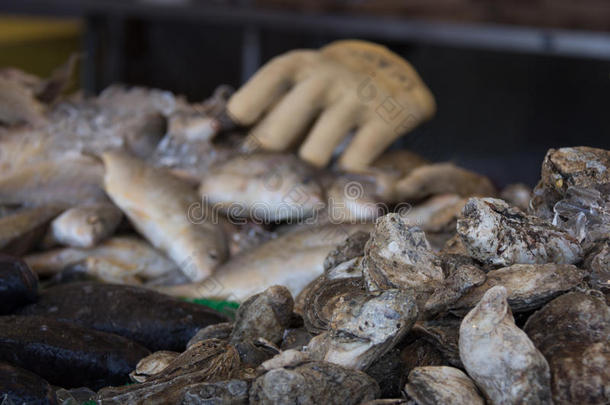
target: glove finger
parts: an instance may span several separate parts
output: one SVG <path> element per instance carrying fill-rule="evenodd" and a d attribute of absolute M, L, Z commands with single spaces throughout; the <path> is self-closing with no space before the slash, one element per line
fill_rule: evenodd
<path fill-rule="evenodd" d="M 307 161 L 316 166 L 321 167 L 326 165 L 330 160 L 334 151 L 348 132 L 356 126 L 356 118 L 359 110 L 358 106 L 348 102 L 340 102 L 331 106 L 323 112 L 314 125 L 314 126 L 299 150 L 299 155 L 303 160 Z"/>
<path fill-rule="evenodd" d="M 263 119 L 251 132 L 251 136 L 255 138 L 262 147 L 266 149 L 279 151 L 288 148 L 307 128 L 317 115 L 324 104 L 324 96 L 328 86 L 325 80 L 321 80 L 316 77 L 312 77 L 295 86 Z"/>
<path fill-rule="evenodd" d="M 303 51 L 293 51 L 275 58 L 266 64 L 244 85 L 231 97 L 227 105 L 227 110 L 232 119 L 238 123 L 244 125 L 250 125 L 257 121 L 264 112 L 280 97 L 288 91 L 293 83 L 295 75 L 305 58 L 311 58 L 315 57 L 315 51 L 301 50 Z"/>
<path fill-rule="evenodd" d="M 341 157 L 339 161 L 340 166 L 349 171 L 355 171 L 364 169 L 378 157 L 398 136 L 390 125 L 382 121 L 377 120 L 366 122 L 356 133 L 354 137 Z"/>

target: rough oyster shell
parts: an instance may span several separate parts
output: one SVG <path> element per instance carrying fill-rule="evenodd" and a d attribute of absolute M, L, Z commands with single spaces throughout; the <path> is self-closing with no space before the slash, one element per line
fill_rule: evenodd
<path fill-rule="evenodd" d="M 224 340 L 229 338 L 232 332 L 233 328 L 233 323 L 229 322 L 222 322 L 220 323 L 206 326 L 206 327 L 199 329 L 195 335 L 189 340 L 186 347 L 188 349 L 196 343 L 210 339 L 219 339 Z"/>
<path fill-rule="evenodd" d="M 106 404 L 154 404 L 179 403 L 187 387 L 204 382 L 211 382 L 227 380 L 239 376 L 241 363 L 239 354 L 235 348 L 223 341 L 215 339 L 211 339 L 195 345 L 174 359 L 166 368 L 143 383 L 119 387 L 106 387 L 99 391 L 96 400 Z"/>
<path fill-rule="evenodd" d="M 462 319 L 454 318 L 446 318 L 442 319 L 421 322 L 417 322 L 414 326 L 412 332 L 434 346 L 450 364 L 456 367 L 464 368 L 460 358 L 459 349 L 459 330 Z"/>
<path fill-rule="evenodd" d="M 553 207 L 565 194 L 569 187 L 574 186 L 588 188 L 601 184 L 610 183 L 610 151 L 606 150 L 588 147 L 570 147 L 557 149 L 549 149 L 543 161 L 540 181 L 534 190 L 530 205 L 531 211 L 540 217 L 549 220 L 553 219 Z"/>
<path fill-rule="evenodd" d="M 490 288 L 500 285 L 506 288 L 509 306 L 513 312 L 522 312 L 538 308 L 551 299 L 564 292 L 578 285 L 585 278 L 585 272 L 573 265 L 549 264 L 538 265 L 534 264 L 517 264 L 488 272 L 486 281 L 482 284 L 471 289 L 449 307 L 454 314 L 462 315 L 476 305 Z"/>
<path fill-rule="evenodd" d="M 610 402 L 610 309 L 603 300 L 581 292 L 571 292 L 554 299 L 528 319 L 524 329 L 534 343 L 545 356 L 549 363 L 551 374 L 551 384 L 553 399 L 556 404 L 604 404 Z"/>
<path fill-rule="evenodd" d="M 138 363 L 135 370 L 129 374 L 132 381 L 141 383 L 146 381 L 152 376 L 159 373 L 165 369 L 174 359 L 180 355 L 180 353 L 169 351 L 157 351 L 142 359 Z"/>
<path fill-rule="evenodd" d="M 605 242 L 599 244 L 589 253 L 585 259 L 583 267 L 589 270 L 589 283 L 592 287 L 601 291 L 606 295 L 608 304 L 608 297 L 610 293 L 610 242 Z"/>
<path fill-rule="evenodd" d="M 539 264 L 550 263 L 570 264 L 578 262 L 582 257 L 582 250 L 578 241 L 565 232 L 536 217 L 527 215 L 515 207 L 510 207 L 503 200 L 488 198 L 471 198 L 463 209 L 463 217 L 458 220 L 457 231 L 469 252 L 470 256 L 489 264 L 504 266 L 521 263 L 535 263 Z"/>
<path fill-rule="evenodd" d="M 280 368 L 274 369 L 257 378 L 250 389 L 250 403 L 263 405 L 272 404 L 298 404 L 353 405 L 377 398 L 379 394 L 379 388 L 376 382 L 365 373 L 325 362 L 311 362 L 292 368 Z"/>
<path fill-rule="evenodd" d="M 460 357 L 469 375 L 481 389 L 490 404 L 510 404 L 515 403 L 530 404 L 551 403 L 550 374 L 547 362 L 525 333 L 516 326 L 508 305 L 506 288 L 500 286 L 496 286 L 487 291 L 479 303 L 462 321 L 459 340 Z"/>
<path fill-rule="evenodd" d="M 368 289 L 373 291 L 381 289 L 402 288 L 411 288 L 418 292 L 430 292 L 444 279 L 444 275 L 436 257 L 432 251 L 423 231 L 416 227 L 410 227 L 407 220 L 398 214 L 388 214 L 376 220 L 375 229 L 365 247 L 365 256 L 363 262 L 363 271 Z"/>
<path fill-rule="evenodd" d="M 313 338 L 308 345 L 308 349 L 313 358 L 327 361 L 357 369 L 365 369 L 374 361 L 379 358 L 394 346 L 411 328 L 417 318 L 418 310 L 414 299 L 408 292 L 397 290 L 386 290 L 372 295 L 364 295 L 353 297 L 348 301 L 340 302 L 332 313 L 329 330 Z"/>
<path fill-rule="evenodd" d="M 234 379 L 224 381 L 195 384 L 190 386 L 183 392 L 179 405 L 198 405 L 203 404 L 226 405 L 248 405 L 248 392 L 251 384 L 247 381 Z"/>
<path fill-rule="evenodd" d="M 311 288 L 308 288 L 308 293 L 304 301 L 303 318 L 306 329 L 313 334 L 321 333 L 327 330 L 333 314 L 339 305 L 348 305 L 351 301 L 367 295 L 362 277 L 343 277 L 334 279 L 330 279 L 323 274 L 316 280 Z"/>
<path fill-rule="evenodd" d="M 237 312 L 234 326 L 229 340 L 234 343 L 246 340 L 255 340 L 259 338 L 265 339 L 275 344 L 279 343 L 283 337 L 284 331 L 289 325 L 291 320 L 294 303 L 293 299 L 288 289 L 282 286 L 271 286 L 261 293 L 252 296 L 245 301 L 239 308 Z"/>
<path fill-rule="evenodd" d="M 473 381 L 459 369 L 445 366 L 434 366 L 430 367 L 418 367 L 414 369 L 409 373 L 408 380 L 405 390 L 411 399 L 413 399 L 417 405 L 435 405 L 439 404 L 448 405 L 460 405 L 464 404 L 475 405 L 484 405 L 485 402 Z"/>
<path fill-rule="evenodd" d="M 324 261 L 324 267 L 325 271 L 331 269 L 344 262 L 363 255 L 365 246 L 370 237 L 370 232 L 358 231 L 349 236 L 345 241 L 339 244 L 329 253 Z"/>

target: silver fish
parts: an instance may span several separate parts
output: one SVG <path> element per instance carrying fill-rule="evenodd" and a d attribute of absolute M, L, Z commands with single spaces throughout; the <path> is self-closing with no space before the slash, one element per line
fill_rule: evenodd
<path fill-rule="evenodd" d="M 26 263 L 36 272 L 40 275 L 52 275 L 58 273 L 68 266 L 83 261 L 90 257 L 102 259 L 112 263 L 130 273 L 146 279 L 153 279 L 161 276 L 175 269 L 176 265 L 144 241 L 133 237 L 113 237 L 90 249 L 72 248 L 62 248 L 29 255 L 25 257 Z"/>
<path fill-rule="evenodd" d="M 24 203 L 32 205 L 52 204 L 61 205 L 68 207 L 94 201 L 103 201 L 107 199 L 103 189 L 103 167 L 100 161 L 90 156 L 68 153 L 61 159 L 46 160 L 23 167 L 16 171 L 0 178 L 0 203 L 9 204 L 20 204 Z"/>
<path fill-rule="evenodd" d="M 352 233 L 361 230 L 370 230 L 373 224 L 351 225 L 336 225 L 329 224 L 320 226 L 311 226 L 287 233 L 235 257 L 219 268 L 213 276 L 203 282 L 163 288 L 161 291 L 172 295 L 196 298 L 203 297 L 242 301 L 254 294 L 260 292 L 273 285 L 282 285 L 287 287 L 293 296 L 297 296 L 300 291 L 324 271 L 324 261 L 329 252 Z"/>
<path fill-rule="evenodd" d="M 241 218 L 254 218 L 265 221 L 298 220 L 311 216 L 324 205 L 321 187 L 314 181 L 312 169 L 294 155 L 273 153 L 252 153 L 254 154 L 238 155 L 211 167 L 208 175 L 203 178 L 199 190 L 202 197 L 209 203 L 231 216 Z"/>
<path fill-rule="evenodd" d="M 122 213 L 117 207 L 112 204 L 106 203 L 96 203 L 98 204 L 83 205 L 68 209 L 63 213 L 52 221 L 50 231 L 52 237 L 57 243 L 73 247 L 90 248 L 112 235 L 118 226 L 122 218 Z"/>
<path fill-rule="evenodd" d="M 197 202 L 197 195 L 189 186 L 165 171 L 151 167 L 139 159 L 118 152 L 106 152 L 103 157 L 106 170 L 105 181 L 106 191 L 115 204 L 126 214 L 138 231 L 146 237 L 155 247 L 163 252 L 175 262 L 192 281 L 199 281 L 211 275 L 217 266 L 226 259 L 228 250 L 224 233 L 221 226 L 211 218 L 196 219 L 192 217 L 192 210 Z"/>
<path fill-rule="evenodd" d="M 54 217 L 61 212 L 61 208 L 54 206 L 43 206 L 21 209 L 0 218 L 0 250 L 16 255 L 22 254 L 30 248 L 44 233 L 45 226 Z"/>

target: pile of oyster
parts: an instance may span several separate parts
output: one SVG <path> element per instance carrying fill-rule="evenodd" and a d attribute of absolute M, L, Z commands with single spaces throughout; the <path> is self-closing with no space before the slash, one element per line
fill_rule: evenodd
<path fill-rule="evenodd" d="M 247 299 L 240 307 L 234 322 L 210 326 L 199 331 L 183 353 L 160 351 L 140 360 L 132 376 L 140 384 L 102 389 L 95 397 L 103 403 L 174 403 L 329 404 L 485 404 L 559 403 L 566 404 L 602 404 L 610 402 L 610 309 L 607 304 L 608 292 L 608 218 L 610 195 L 604 187 L 610 184 L 610 152 L 585 148 L 550 150 L 545 159 L 542 179 L 535 194 L 551 206 L 552 218 L 529 214 L 496 198 L 470 198 L 457 221 L 456 237 L 437 253 L 432 249 L 423 231 L 396 212 L 377 219 L 373 232 L 355 232 L 331 252 L 324 262 L 325 271 L 294 299 L 286 288 L 277 285 Z M 533 200 L 532 213 L 544 210 Z"/>
<path fill-rule="evenodd" d="M 430 163 L 407 151 L 385 152 L 366 173 L 345 173 L 336 168 L 315 171 L 293 155 L 257 151 L 255 142 L 230 128 L 222 114 L 229 92 L 224 87 L 203 104 L 192 104 L 165 91 L 111 87 L 97 97 L 54 100 L 68 71 L 61 70 L 45 81 L 13 71 L 0 71 L 0 251 L 13 256 L 0 256 L 0 404 L 36 403 L 167 404 L 610 404 L 610 151 L 586 147 L 551 149 L 543 160 L 540 182 L 533 191 L 522 185 L 511 185 L 498 194 L 489 179 L 448 163 Z M 242 303 L 232 316 L 176 297 L 229 300 Z"/>

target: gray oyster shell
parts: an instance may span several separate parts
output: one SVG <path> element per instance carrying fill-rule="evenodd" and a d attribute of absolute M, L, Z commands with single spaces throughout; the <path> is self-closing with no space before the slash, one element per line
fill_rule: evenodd
<path fill-rule="evenodd" d="M 180 405 L 199 405 L 203 404 L 224 405 L 248 405 L 248 395 L 250 384 L 248 381 L 233 379 L 230 380 L 208 383 L 194 384 L 185 389 L 181 397 Z"/>
<path fill-rule="evenodd" d="M 553 206 L 564 197 L 569 187 L 575 187 L 589 188 L 603 184 L 610 183 L 610 151 L 606 150 L 588 147 L 570 147 L 557 149 L 549 149 L 542 164 L 541 179 L 534 190 L 529 209 L 536 215 L 549 221 L 553 219 Z"/>
<path fill-rule="evenodd" d="M 230 338 L 230 342 L 235 343 L 246 340 L 255 340 L 259 338 L 265 339 L 275 344 L 280 343 L 285 330 L 290 324 L 294 302 L 289 290 L 285 287 L 281 286 L 273 286 L 260 293 L 252 296 L 245 301 L 239 308 L 237 312 L 234 326 Z"/>
<path fill-rule="evenodd" d="M 553 399 L 556 404 L 606 404 L 610 402 L 610 309 L 602 299 L 580 292 L 571 292 L 554 299 L 530 317 L 525 325 L 524 330 L 548 360 L 551 373 L 551 384 Z"/>
<path fill-rule="evenodd" d="M 377 219 L 375 229 L 365 247 L 365 256 L 363 262 L 363 271 L 368 289 L 372 291 L 393 288 L 412 289 L 419 293 L 429 293 L 444 280 L 444 275 L 436 256 L 432 251 L 423 231 L 416 227 L 410 227 L 407 219 L 398 214 L 388 214 Z"/>
<path fill-rule="evenodd" d="M 417 306 L 412 296 L 408 292 L 397 290 L 387 290 L 373 294 L 351 297 L 349 301 L 339 303 L 333 311 L 329 326 L 329 330 L 313 338 L 308 345 L 308 350 L 314 359 L 322 360 L 361 370 L 366 368 L 374 361 L 379 358 L 394 346 L 411 328 L 417 318 L 418 311 Z"/>
<path fill-rule="evenodd" d="M 365 373 L 327 362 L 314 362 L 304 363 L 294 368 L 277 368 L 269 371 L 255 380 L 250 390 L 250 404 L 256 405 L 295 404 L 357 405 L 363 402 L 377 398 L 379 394 L 379 388 L 376 382 Z"/>
<path fill-rule="evenodd" d="M 484 405 L 485 401 L 473 381 L 463 372 L 456 368 L 444 366 L 432 366 L 428 367 L 419 367 L 412 370 L 409 375 L 405 390 L 410 398 L 414 400 L 417 405 L 435 405 L 439 404 L 448 405 L 461 405 L 465 404 L 474 405 Z"/>
<path fill-rule="evenodd" d="M 152 376 L 159 373 L 165 369 L 180 353 L 169 351 L 157 351 L 142 359 L 138 363 L 135 370 L 129 375 L 132 381 L 141 383 L 147 380 Z"/>
<path fill-rule="evenodd" d="M 460 318 L 447 318 L 443 319 L 433 320 L 418 322 L 413 327 L 412 332 L 434 346 L 452 366 L 464 368 L 460 358 L 459 349 L 459 330 L 461 322 Z"/>
<path fill-rule="evenodd" d="M 544 264 L 540 265 L 530 264 L 517 264 L 488 272 L 486 282 L 469 290 L 451 306 L 451 312 L 459 315 L 463 315 L 478 303 L 485 293 L 494 286 L 501 285 L 506 289 L 510 307 L 513 312 L 522 312 L 535 309 L 562 293 L 575 287 L 584 280 L 586 273 L 573 265 L 559 264 Z"/>
<path fill-rule="evenodd" d="M 485 263 L 502 266 L 509 266 L 513 264 L 526 264 L 563 263 L 572 264 L 578 262 L 582 257 L 582 250 L 579 242 L 566 232 L 554 227 L 545 221 L 535 217 L 527 215 L 515 207 L 511 207 L 502 200 L 490 198 L 471 198 L 463 209 L 463 217 L 458 220 L 457 231 L 471 256 Z"/>
<path fill-rule="evenodd" d="M 461 323 L 459 341 L 460 357 L 469 375 L 483 392 L 489 404 L 543 404 L 551 402 L 550 374 L 548 363 L 525 333 L 515 325 L 507 300 L 507 290 L 501 286 L 495 286 L 488 290 L 477 305 L 466 316 Z"/>
<path fill-rule="evenodd" d="M 324 262 L 324 267 L 325 271 L 331 269 L 344 262 L 363 255 L 365 246 L 370 236 L 370 232 L 358 231 L 351 235 L 343 242 L 338 245 L 328 254 Z"/>
<path fill-rule="evenodd" d="M 241 363 L 239 354 L 235 347 L 217 339 L 211 339 L 196 344 L 178 356 L 166 367 L 159 373 L 152 376 L 145 382 L 128 386 L 114 387 L 107 387 L 100 390 L 95 399 L 104 404 L 156 404 L 179 403 L 186 389 L 195 384 L 227 380 L 241 376 Z"/>
<path fill-rule="evenodd" d="M 209 325 L 197 331 L 197 333 L 191 338 L 187 344 L 187 349 L 194 345 L 196 343 L 210 339 L 228 339 L 232 333 L 233 327 L 233 323 L 229 322 L 222 322 L 217 324 Z"/>

